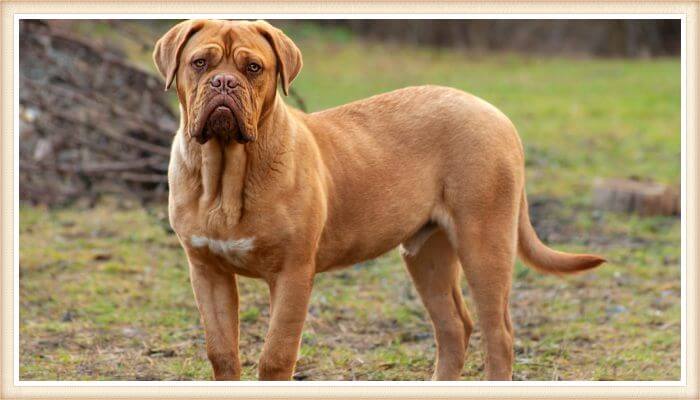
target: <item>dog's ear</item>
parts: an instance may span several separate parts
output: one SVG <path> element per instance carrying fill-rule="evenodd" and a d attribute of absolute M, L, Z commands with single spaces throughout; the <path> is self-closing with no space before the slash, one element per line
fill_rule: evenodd
<path fill-rule="evenodd" d="M 288 95 L 289 87 L 291 83 L 296 77 L 300 71 L 303 64 L 301 52 L 291 39 L 284 34 L 281 30 L 274 27 L 264 20 L 258 20 L 256 24 L 260 33 L 266 38 L 274 50 L 277 60 L 278 70 L 281 80 L 282 88 L 285 95 Z"/>
<path fill-rule="evenodd" d="M 204 26 L 204 20 L 188 20 L 177 24 L 173 27 L 163 36 L 157 42 L 153 54 L 154 62 L 158 70 L 165 79 L 165 90 L 168 90 L 174 80 L 177 70 L 180 56 L 182 49 L 192 35 L 193 35 Z"/>

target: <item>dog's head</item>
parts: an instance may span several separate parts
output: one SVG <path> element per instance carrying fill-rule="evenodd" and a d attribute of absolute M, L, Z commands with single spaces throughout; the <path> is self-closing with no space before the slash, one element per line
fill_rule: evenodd
<path fill-rule="evenodd" d="M 289 86 L 302 67 L 301 53 L 294 43 L 280 30 L 263 21 L 187 20 L 172 27 L 156 44 L 153 56 L 156 65 L 166 82 L 166 90 L 176 81 L 177 94 L 182 107 L 185 133 L 203 144 L 216 135 L 224 144 L 233 139 L 241 143 L 253 142 L 257 137 L 259 124 L 275 101 L 278 75 L 284 92 L 288 94 Z"/>

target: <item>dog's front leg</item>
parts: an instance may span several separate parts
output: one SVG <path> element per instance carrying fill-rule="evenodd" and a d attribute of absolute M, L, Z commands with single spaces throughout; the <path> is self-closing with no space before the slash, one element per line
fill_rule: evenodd
<path fill-rule="evenodd" d="M 313 269 L 310 267 L 299 269 L 290 270 L 290 268 L 277 274 L 267 281 L 270 287 L 270 301 L 271 319 L 259 365 L 259 380 L 291 380 L 300 344 L 303 326 L 307 312 L 313 281 Z"/>
<path fill-rule="evenodd" d="M 213 265 L 209 265 L 190 260 L 190 277 L 197 304 L 205 330 L 206 346 L 207 354 L 213 368 L 215 380 L 240 380 L 239 342 L 238 299 L 237 283 L 235 274 L 225 272 Z"/>

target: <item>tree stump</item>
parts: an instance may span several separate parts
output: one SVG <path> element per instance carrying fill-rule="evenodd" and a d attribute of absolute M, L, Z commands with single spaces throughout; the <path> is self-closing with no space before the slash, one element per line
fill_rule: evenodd
<path fill-rule="evenodd" d="M 680 187 L 647 181 L 624 179 L 603 179 L 599 178 L 594 181 L 593 196 L 593 203 L 595 208 L 604 210 L 627 213 L 635 213 L 642 216 L 667 215 L 667 216 L 680 215 Z"/>

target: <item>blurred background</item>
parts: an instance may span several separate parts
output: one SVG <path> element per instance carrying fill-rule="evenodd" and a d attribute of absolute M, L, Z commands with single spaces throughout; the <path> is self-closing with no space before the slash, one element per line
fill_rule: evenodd
<path fill-rule="evenodd" d="M 516 340 L 515 380 L 676 380 L 680 378 L 680 21 L 672 20 L 270 20 L 294 40 L 304 55 L 304 66 L 286 103 L 311 112 L 408 85 L 435 84 L 457 87 L 483 98 L 504 111 L 518 128 L 525 146 L 531 218 L 540 237 L 556 249 L 598 252 L 611 262 L 587 274 L 562 278 L 541 275 L 517 264 L 511 300 Z M 186 259 L 167 221 L 167 167 L 170 143 L 179 121 L 177 99 L 158 76 L 150 58 L 154 44 L 177 20 L 22 20 L 20 32 L 20 380 L 203 380 L 212 377 L 204 346 L 204 335 L 189 284 Z M 430 378 L 435 350 L 429 320 L 395 251 L 379 259 L 317 277 L 295 380 L 420 380 Z M 245 379 L 254 379 L 268 319 L 267 287 L 261 282 L 241 278 L 241 356 Z M 479 327 L 472 336 L 463 379 L 482 379 L 483 365 Z M 469 307 L 469 292 L 464 281 L 463 289 Z"/>

